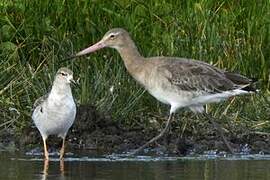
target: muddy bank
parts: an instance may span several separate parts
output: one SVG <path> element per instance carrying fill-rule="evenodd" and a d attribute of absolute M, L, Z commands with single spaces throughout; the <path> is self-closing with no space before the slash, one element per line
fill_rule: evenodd
<path fill-rule="evenodd" d="M 76 149 L 93 150 L 101 151 L 105 153 L 121 153 L 130 151 L 135 149 L 142 145 L 153 137 L 158 134 L 161 128 L 155 128 L 153 127 L 145 129 L 144 126 L 139 126 L 130 128 L 113 121 L 110 116 L 106 116 L 98 112 L 94 106 L 88 105 L 83 105 L 79 107 L 75 123 L 70 130 L 67 137 L 67 149 L 71 151 Z M 227 152 L 227 149 L 218 133 L 209 122 L 198 124 L 193 124 L 193 128 L 187 128 L 182 134 L 178 122 L 173 122 L 170 132 L 156 143 L 152 144 L 147 150 L 152 153 L 157 154 L 161 154 L 165 153 L 181 155 L 196 154 L 201 154 L 209 150 L 214 150 L 217 152 Z M 237 127 L 237 129 L 232 128 L 227 132 L 225 134 L 229 142 L 236 152 L 243 153 L 261 153 L 270 154 L 270 138 L 268 134 L 257 134 L 243 127 Z M 9 129 L 6 129 L 0 132 L 0 150 L 21 150 L 28 151 L 37 147 L 42 152 L 42 142 L 40 134 L 33 124 L 29 124 L 18 137 L 14 131 Z M 61 140 L 56 137 L 51 137 L 48 141 L 49 147 L 54 148 L 58 148 L 61 144 Z"/>

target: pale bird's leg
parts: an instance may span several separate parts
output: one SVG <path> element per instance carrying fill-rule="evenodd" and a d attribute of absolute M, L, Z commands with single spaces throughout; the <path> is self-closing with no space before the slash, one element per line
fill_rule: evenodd
<path fill-rule="evenodd" d="M 49 160 L 49 154 L 48 154 L 46 142 L 46 138 L 43 138 L 44 152 L 45 160 Z"/>
<path fill-rule="evenodd" d="M 62 146 L 60 152 L 60 160 L 62 160 L 64 156 L 65 144 L 65 135 L 63 138 Z"/>
<path fill-rule="evenodd" d="M 215 122 L 216 121 L 212 118 L 214 117 L 212 117 L 206 113 L 202 113 L 205 114 L 203 115 L 207 117 L 220 134 L 222 138 L 223 141 L 227 147 L 231 154 L 234 154 L 234 152 L 233 148 L 232 148 L 227 140 L 224 135 L 223 130 L 219 124 Z"/>
<path fill-rule="evenodd" d="M 134 155 L 139 153 L 146 147 L 150 144 L 156 141 L 163 136 L 168 129 L 172 119 L 173 119 L 173 113 L 170 113 L 168 120 L 167 120 L 165 128 L 159 133 L 161 134 L 159 134 L 143 145 L 137 149 L 133 152 L 130 154 Z"/>
<path fill-rule="evenodd" d="M 64 175 L 64 159 L 60 159 L 60 171 L 61 175 Z"/>
<path fill-rule="evenodd" d="M 50 160 L 46 159 L 44 161 L 43 174 L 45 177 L 49 174 L 48 173 L 49 161 Z"/>

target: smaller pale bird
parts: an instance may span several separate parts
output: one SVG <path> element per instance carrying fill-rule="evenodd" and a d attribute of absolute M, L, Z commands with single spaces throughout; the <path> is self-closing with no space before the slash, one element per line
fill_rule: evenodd
<path fill-rule="evenodd" d="M 63 159 L 65 146 L 65 140 L 67 133 L 69 129 L 72 125 L 75 119 L 76 111 L 76 106 L 72 94 L 70 83 L 74 82 L 73 77 L 73 73 L 70 69 L 66 68 L 60 68 L 57 72 L 50 92 L 47 94 L 39 98 L 35 101 L 33 110 L 32 118 L 42 137 L 44 146 L 44 153 L 45 159 L 49 160 L 49 156 L 47 148 L 46 141 L 49 135 L 57 135 L 63 139 L 62 146 L 60 152 L 60 159 Z"/>

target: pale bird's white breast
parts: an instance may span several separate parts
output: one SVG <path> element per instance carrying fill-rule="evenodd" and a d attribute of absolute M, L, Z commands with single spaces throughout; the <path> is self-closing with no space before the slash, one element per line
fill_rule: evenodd
<path fill-rule="evenodd" d="M 51 97 L 50 95 L 48 101 L 46 101 L 40 106 L 36 108 L 33 114 L 33 119 L 37 127 L 38 128 L 42 135 L 53 135 L 53 134 L 62 136 L 66 133 L 73 123 L 75 118 L 76 112 L 76 106 L 72 96 L 66 96 L 68 95 L 60 96 L 56 96 L 52 95 Z"/>

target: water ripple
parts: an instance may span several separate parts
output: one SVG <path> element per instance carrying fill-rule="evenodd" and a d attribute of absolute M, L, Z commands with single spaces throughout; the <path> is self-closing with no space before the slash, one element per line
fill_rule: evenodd
<path fill-rule="evenodd" d="M 125 154 L 110 154 L 112 155 L 108 155 L 99 157 L 90 157 L 86 156 L 80 157 L 66 157 L 64 160 L 68 162 L 72 162 L 76 161 L 81 162 L 129 162 L 127 161 L 134 162 L 149 162 L 170 161 L 176 161 L 197 160 L 202 161 L 211 160 L 270 160 L 270 155 L 257 154 L 249 155 L 240 155 L 242 154 L 234 155 L 226 155 L 212 154 L 208 154 L 193 156 L 189 156 L 181 157 L 177 156 L 173 157 L 166 157 L 162 156 L 158 157 L 150 156 L 129 156 Z M 28 161 L 43 161 L 43 158 L 37 157 L 33 158 L 11 158 L 11 160 Z M 59 161 L 59 159 L 57 158 L 51 158 L 50 161 Z"/>

